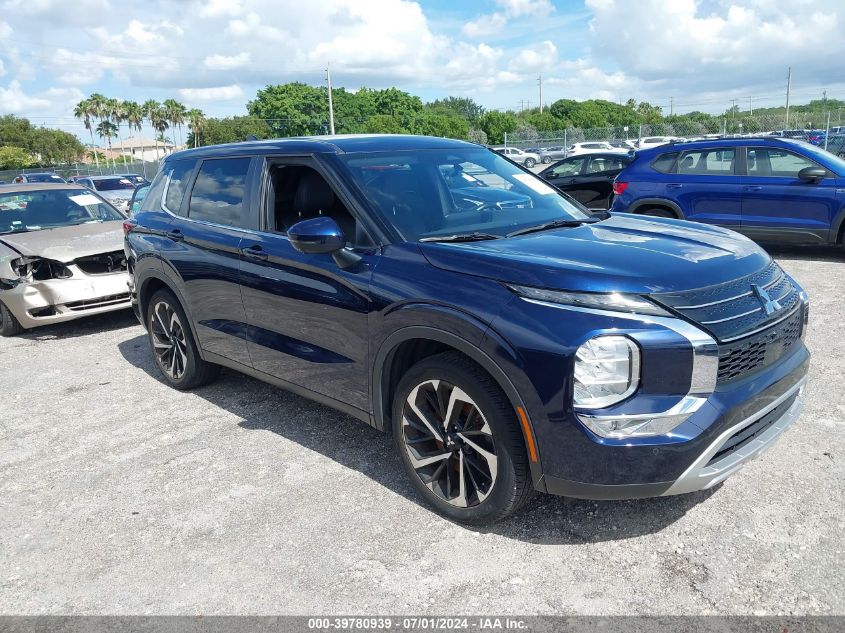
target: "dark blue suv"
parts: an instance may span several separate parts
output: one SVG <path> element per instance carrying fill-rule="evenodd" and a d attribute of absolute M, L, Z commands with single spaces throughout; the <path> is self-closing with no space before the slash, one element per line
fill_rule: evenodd
<path fill-rule="evenodd" d="M 766 137 L 762 138 L 738 138 L 664 145 L 637 153 L 634 162 L 616 177 L 612 211 L 685 219 L 723 226 L 740 232 L 758 241 L 842 244 L 845 224 L 845 160 L 810 144 L 795 140 Z"/>
<path fill-rule="evenodd" d="M 405 469 L 421 495 L 441 513 L 461 521 L 485 524 L 510 514 L 535 490 L 584 498 L 609 499 L 679 494 L 712 487 L 769 446 L 799 415 L 809 355 L 802 341 L 809 301 L 799 286 L 757 245 L 734 232 L 681 221 L 620 214 L 597 218 L 530 172 L 482 146 L 452 140 L 405 136 L 341 136 L 252 142 L 188 150 L 168 156 L 136 215 L 125 223 L 132 300 L 165 381 L 180 390 L 212 382 L 223 365 L 341 410 L 393 435 Z"/>

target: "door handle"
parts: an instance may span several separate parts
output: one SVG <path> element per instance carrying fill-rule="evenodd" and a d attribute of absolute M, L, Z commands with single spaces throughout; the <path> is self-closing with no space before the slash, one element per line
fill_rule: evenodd
<path fill-rule="evenodd" d="M 242 254 L 246 257 L 250 259 L 261 261 L 266 261 L 269 256 L 267 252 L 259 245 L 252 245 L 246 248 L 241 249 Z"/>
<path fill-rule="evenodd" d="M 174 241 L 184 241 L 184 236 L 180 229 L 174 229 L 166 232 L 166 237 Z"/>
<path fill-rule="evenodd" d="M 670 183 L 666 185 L 667 190 L 668 189 L 678 189 L 682 188 L 683 185 L 678 183 Z"/>
<path fill-rule="evenodd" d="M 743 189 L 746 191 L 760 191 L 764 188 L 761 186 L 745 186 Z"/>

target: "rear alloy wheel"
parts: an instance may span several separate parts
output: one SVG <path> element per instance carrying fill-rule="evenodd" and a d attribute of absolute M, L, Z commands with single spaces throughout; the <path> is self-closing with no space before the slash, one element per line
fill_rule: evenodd
<path fill-rule="evenodd" d="M 546 156 L 542 158 L 542 163 L 545 164 L 550 164 L 552 161 L 551 157 L 547 156 Z"/>
<path fill-rule="evenodd" d="M 536 161 L 532 158 L 528 158 L 525 162 L 525 166 L 528 168 L 532 168 L 536 165 Z"/>
<path fill-rule="evenodd" d="M 410 369 L 399 383 L 393 414 L 393 431 L 403 463 L 415 486 L 434 507 L 447 517 L 467 523 L 484 524 L 496 521 L 514 512 L 529 496 L 532 488 L 524 443 L 512 407 L 496 383 L 477 365 L 461 354 L 449 352 L 425 359 Z"/>
<path fill-rule="evenodd" d="M 168 384 L 175 388 L 182 390 L 191 389 L 213 381 L 219 373 L 220 366 L 205 361 L 200 357 L 189 329 L 188 320 L 180 304 L 170 290 L 160 290 L 154 294 L 149 303 L 147 320 L 149 336 L 153 353 L 157 364 Z"/>
<path fill-rule="evenodd" d="M 9 337 L 14 336 L 23 332 L 25 328 L 22 327 L 16 318 L 6 306 L 0 301 L 0 336 Z"/>

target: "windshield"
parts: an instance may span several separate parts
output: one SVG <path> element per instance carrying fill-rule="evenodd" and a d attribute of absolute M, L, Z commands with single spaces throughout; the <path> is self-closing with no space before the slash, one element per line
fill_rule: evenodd
<path fill-rule="evenodd" d="M 94 186 L 97 191 L 111 191 L 127 189 L 128 190 L 134 190 L 135 186 L 128 178 L 111 178 L 109 179 L 94 180 L 93 182 Z"/>
<path fill-rule="evenodd" d="M 496 153 L 483 148 L 469 147 L 462 149 L 410 151 L 343 155 L 339 157 L 346 165 L 362 190 L 388 221 L 409 241 L 440 236 L 477 232 L 502 237 L 518 229 L 556 220 L 581 220 L 590 218 L 588 213 L 539 178 L 523 171 Z"/>
<path fill-rule="evenodd" d="M 28 231 L 94 222 L 114 220 L 122 220 L 124 216 L 93 194 L 80 189 L 53 189 L 38 191 L 0 192 L 0 234 Z"/>
<path fill-rule="evenodd" d="M 150 189 L 150 185 L 144 185 L 146 186 L 139 187 L 135 193 L 131 203 L 130 215 L 134 215 L 136 213 L 140 210 L 141 204 L 146 197 Z"/>

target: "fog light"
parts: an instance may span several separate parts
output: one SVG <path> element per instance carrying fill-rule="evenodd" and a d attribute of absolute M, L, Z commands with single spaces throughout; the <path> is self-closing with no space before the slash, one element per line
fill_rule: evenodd
<path fill-rule="evenodd" d="M 603 335 L 591 339 L 580 346 L 576 353 L 574 373 L 574 405 L 579 408 L 604 408 L 622 401 L 635 392 L 639 384 L 640 362 L 639 348 L 634 341 L 624 336 L 614 335 Z"/>

